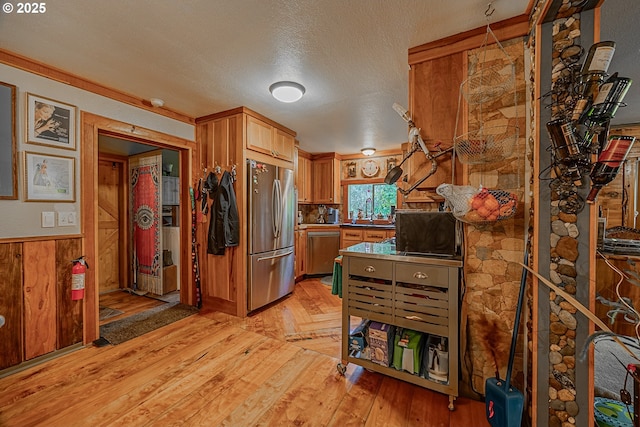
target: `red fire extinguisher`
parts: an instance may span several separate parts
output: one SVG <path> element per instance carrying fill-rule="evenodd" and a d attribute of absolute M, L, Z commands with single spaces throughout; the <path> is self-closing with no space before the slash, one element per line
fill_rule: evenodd
<path fill-rule="evenodd" d="M 88 265 L 84 259 L 84 256 L 82 256 L 77 259 L 72 260 L 73 265 L 72 270 L 71 295 L 71 300 L 80 300 L 84 298 L 85 278 L 85 273 L 88 267 Z"/>

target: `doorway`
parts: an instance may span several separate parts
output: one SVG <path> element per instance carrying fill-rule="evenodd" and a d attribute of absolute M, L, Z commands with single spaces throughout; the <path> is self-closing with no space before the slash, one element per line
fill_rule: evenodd
<path fill-rule="evenodd" d="M 99 318 L 100 326 L 161 308 L 168 303 L 180 303 L 180 287 L 178 271 L 180 262 L 179 215 L 180 206 L 179 187 L 180 171 L 178 150 L 160 149 L 155 146 L 123 139 L 112 136 L 98 134 L 98 241 L 99 255 L 98 260 Z M 169 217 L 165 218 L 164 209 L 169 211 Z"/>
<path fill-rule="evenodd" d="M 191 242 L 191 225 L 190 206 L 188 202 L 189 184 L 192 156 L 196 146 L 196 142 L 99 116 L 83 111 L 81 115 L 82 141 L 81 172 L 82 194 L 88 195 L 82 198 L 82 229 L 84 236 L 84 250 L 87 261 L 92 265 L 98 266 L 100 253 L 99 240 L 99 209 L 97 197 L 92 196 L 98 193 L 99 145 L 99 137 L 112 137 L 130 143 L 134 143 L 149 146 L 146 148 L 175 150 L 178 154 L 178 164 L 183 178 L 179 180 L 179 191 L 181 202 L 177 210 L 181 223 L 179 238 L 181 242 Z M 87 345 L 100 337 L 99 318 L 100 271 L 97 267 L 87 270 L 85 285 L 85 295 L 83 331 L 83 342 Z M 179 253 L 174 255 L 174 259 L 178 259 L 182 268 L 176 280 L 180 283 L 180 302 L 193 305 L 195 298 L 195 291 L 191 274 L 191 254 L 187 247 Z"/>

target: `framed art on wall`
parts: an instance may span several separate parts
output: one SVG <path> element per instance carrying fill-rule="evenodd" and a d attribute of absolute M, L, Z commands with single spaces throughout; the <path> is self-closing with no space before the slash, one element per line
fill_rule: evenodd
<path fill-rule="evenodd" d="M 75 202 L 75 158 L 47 154 L 28 152 L 24 152 L 24 158 L 25 164 L 24 168 L 25 174 L 25 201 L 44 201 L 67 202 Z"/>
<path fill-rule="evenodd" d="M 76 148 L 75 128 L 77 107 L 28 93 L 27 94 L 27 140 L 29 143 L 46 145 L 73 150 Z"/>
<path fill-rule="evenodd" d="M 16 86 L 0 82 L 0 199 L 18 199 L 18 182 L 16 143 L 16 116 L 15 112 L 16 100 Z"/>

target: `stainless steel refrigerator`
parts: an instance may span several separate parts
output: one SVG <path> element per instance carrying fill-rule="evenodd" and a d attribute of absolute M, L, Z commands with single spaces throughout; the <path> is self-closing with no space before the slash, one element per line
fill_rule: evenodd
<path fill-rule="evenodd" d="M 249 250 L 248 269 L 248 312 L 254 311 L 292 292 L 295 284 L 294 269 L 294 229 L 296 205 L 292 170 L 253 160 L 247 160 L 248 180 L 248 246 Z"/>

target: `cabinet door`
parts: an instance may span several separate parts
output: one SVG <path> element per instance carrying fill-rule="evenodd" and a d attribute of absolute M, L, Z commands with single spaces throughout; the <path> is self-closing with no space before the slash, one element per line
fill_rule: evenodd
<path fill-rule="evenodd" d="M 246 116 L 247 118 L 246 129 L 247 127 L 246 143 L 247 149 L 253 150 L 259 152 L 270 155 L 272 155 L 273 138 L 272 127 L 268 124 L 251 116 Z"/>
<path fill-rule="evenodd" d="M 458 53 L 412 65 L 410 73 L 410 112 L 417 127 L 421 129 L 421 135 L 430 151 L 436 151 L 436 145 L 440 144 L 440 149 L 446 149 L 452 146 L 455 132 L 458 104 L 459 88 L 462 81 L 463 59 L 463 53 Z M 438 170 L 417 188 L 434 190 L 440 183 L 451 183 L 452 164 L 450 154 L 438 158 Z M 416 152 L 407 162 L 408 181 L 407 188 L 426 175 L 431 168 L 431 164 L 421 152 Z"/>
<path fill-rule="evenodd" d="M 298 191 L 298 203 L 311 203 L 311 160 L 305 157 L 299 156 L 298 159 L 298 168 L 296 177 L 297 181 L 296 184 Z"/>
<path fill-rule="evenodd" d="M 295 251 L 295 275 L 296 279 L 301 277 L 306 274 L 306 246 L 307 235 L 306 230 L 299 230 L 296 232 Z"/>
<path fill-rule="evenodd" d="M 333 158 L 316 159 L 312 163 L 312 173 L 313 203 L 322 204 L 338 204 L 340 199 L 339 194 L 340 186 L 338 172 L 339 174 L 339 161 Z"/>
<path fill-rule="evenodd" d="M 22 258 L 22 243 L 5 243 L 0 245 L 0 269 L 3 273 L 0 277 L 0 313 L 5 319 L 5 325 L 0 328 L 0 370 L 17 365 L 23 361 L 22 316 L 23 309 Z"/>
<path fill-rule="evenodd" d="M 294 155 L 294 150 L 295 140 L 293 136 L 280 130 L 281 129 L 274 128 L 273 153 L 274 156 L 287 161 L 293 161 Z"/>

